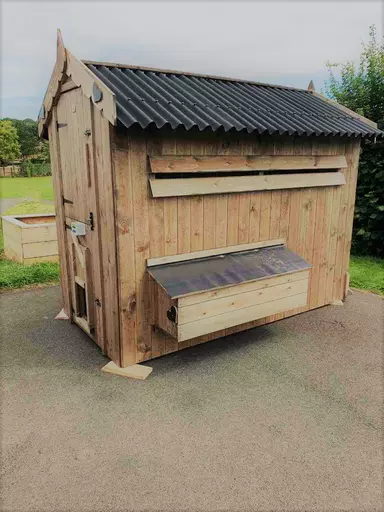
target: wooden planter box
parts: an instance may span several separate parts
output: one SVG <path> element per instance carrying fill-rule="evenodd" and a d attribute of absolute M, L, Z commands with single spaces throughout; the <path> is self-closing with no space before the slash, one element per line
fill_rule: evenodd
<path fill-rule="evenodd" d="M 59 260 L 55 214 L 28 214 L 30 215 L 6 216 L 2 216 L 2 223 L 4 242 L 4 253 L 7 258 L 25 264 L 32 264 L 38 262 L 56 262 Z"/>

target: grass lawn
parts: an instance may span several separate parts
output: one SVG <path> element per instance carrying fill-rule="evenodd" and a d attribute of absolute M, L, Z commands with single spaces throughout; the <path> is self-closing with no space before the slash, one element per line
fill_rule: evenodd
<path fill-rule="evenodd" d="M 29 198 L 36 201 L 46 200 L 53 201 L 54 197 L 52 182 L 51 176 L 41 177 L 25 178 L 21 177 L 9 178 L 0 178 L 0 198 Z"/>
<path fill-rule="evenodd" d="M 357 256 L 351 256 L 350 269 L 350 286 L 353 287 L 369 291 L 382 295 L 384 295 L 384 259 L 380 259 L 371 257 Z"/>
<path fill-rule="evenodd" d="M 0 256 L 0 290 L 16 288 L 20 288 L 25 286 L 46 283 L 55 283 L 59 281 L 59 263 L 38 263 L 31 265 L 25 265 L 7 260 Z"/>
<path fill-rule="evenodd" d="M 55 213 L 55 209 L 54 204 L 44 203 L 37 201 L 24 201 L 12 207 L 5 211 L 2 215 L 15 215 L 30 214 L 51 213 Z"/>

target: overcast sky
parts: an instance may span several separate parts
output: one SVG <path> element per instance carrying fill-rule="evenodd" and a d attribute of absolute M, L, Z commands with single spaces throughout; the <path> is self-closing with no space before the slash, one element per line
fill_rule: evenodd
<path fill-rule="evenodd" d="M 294 2 L 285 1 L 253 2 L 127 2 L 17 2 L 6 1 L 2 3 L 1 24 L 1 117 L 36 118 L 54 65 L 56 54 L 56 29 L 61 28 L 65 45 L 77 58 L 176 69 L 243 78 L 306 88 L 311 78 L 315 81 L 316 90 L 321 90 L 327 75 L 326 61 L 343 62 L 348 60 L 357 61 L 361 50 L 361 42 L 368 39 L 369 25 L 376 24 L 379 36 L 382 36 L 382 1 L 326 1 L 317 2 L 308 1 Z"/>

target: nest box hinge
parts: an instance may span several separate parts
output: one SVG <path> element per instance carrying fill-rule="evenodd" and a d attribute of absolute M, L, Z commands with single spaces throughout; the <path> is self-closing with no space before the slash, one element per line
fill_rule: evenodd
<path fill-rule="evenodd" d="M 66 123 L 61 123 L 57 122 L 57 130 L 60 128 L 66 127 L 69 125 Z"/>

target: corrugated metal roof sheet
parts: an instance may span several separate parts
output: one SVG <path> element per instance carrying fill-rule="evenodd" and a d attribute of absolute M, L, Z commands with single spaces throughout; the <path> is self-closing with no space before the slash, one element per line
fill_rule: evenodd
<path fill-rule="evenodd" d="M 219 129 L 273 134 L 310 135 L 382 136 L 383 132 L 356 118 L 307 91 L 293 88 L 187 74 L 121 67 L 114 65 L 85 62 L 89 69 L 115 93 L 118 121 L 128 128 L 136 124 L 144 128 L 154 125 L 158 128 L 169 126 L 174 129 L 182 126 L 187 130 L 197 128 L 202 131 L 208 129 L 215 131 Z"/>
<path fill-rule="evenodd" d="M 208 257 L 189 261 L 153 266 L 148 269 L 150 273 L 162 286 L 169 296 L 173 298 L 192 293 L 204 291 L 221 287 L 239 284 L 245 282 L 303 270 L 311 268 L 311 265 L 298 255 L 284 246 L 270 247 Z"/>

